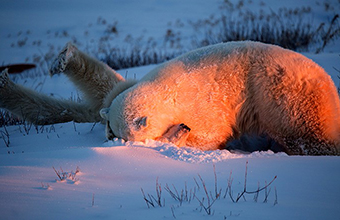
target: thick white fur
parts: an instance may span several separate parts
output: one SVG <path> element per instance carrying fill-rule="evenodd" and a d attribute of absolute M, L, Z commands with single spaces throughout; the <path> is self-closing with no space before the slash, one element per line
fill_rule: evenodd
<path fill-rule="evenodd" d="M 51 75 L 62 72 L 68 76 L 71 81 L 81 90 L 85 97 L 84 98 L 91 107 L 93 109 L 98 112 L 103 105 L 103 102 L 108 93 L 110 93 L 116 84 L 119 82 L 125 81 L 124 78 L 113 70 L 106 64 L 95 59 L 80 51 L 72 44 L 68 43 L 59 55 L 59 56 L 53 63 L 50 71 Z"/>
<path fill-rule="evenodd" d="M 4 108 L 36 124 L 49 124 L 70 121 L 85 122 L 100 121 L 100 115 L 107 121 L 107 136 L 111 138 L 115 136 L 134 141 L 143 141 L 147 139 L 164 140 L 172 140 L 180 145 L 192 146 L 204 150 L 211 150 L 225 147 L 227 142 L 246 134 L 272 137 L 288 154 L 317 154 L 339 155 L 340 149 L 340 103 L 336 89 L 331 79 L 321 67 L 300 54 L 276 46 L 253 42 L 231 42 L 224 44 L 218 44 L 193 51 L 158 66 L 138 82 L 127 81 L 107 65 L 84 54 L 71 44 L 67 44 L 53 64 L 51 70 L 51 74 L 64 72 L 85 95 L 84 102 L 78 103 L 53 98 L 25 88 L 10 81 L 6 70 L 0 74 L 0 108 Z M 176 140 L 176 135 L 184 133 L 181 137 Z"/>
<path fill-rule="evenodd" d="M 58 99 L 42 94 L 14 83 L 10 80 L 7 71 L 0 73 L 0 108 L 6 109 L 28 121 L 37 124 L 51 124 L 71 121 L 82 122 L 93 122 L 100 121 L 101 117 L 98 113 L 101 108 L 109 106 L 113 98 L 121 92 L 135 83 L 127 81 L 121 76 L 105 64 L 91 57 L 80 51 L 72 44 L 68 43 L 53 63 L 50 71 L 51 75 L 64 72 L 69 78 L 80 90 L 84 95 L 84 99 L 81 103 L 73 102 L 68 100 Z M 111 99 L 106 102 L 105 99 Z"/>
<path fill-rule="evenodd" d="M 199 49 L 188 53 L 161 65 L 149 73 L 139 82 L 119 95 L 114 99 L 106 116 L 109 120 L 111 129 L 116 136 L 133 141 L 143 141 L 147 139 L 157 139 L 167 132 L 169 128 L 176 124 L 183 123 L 192 129 L 184 145 L 207 150 L 211 150 L 223 147 L 228 140 L 244 134 L 263 134 L 268 135 L 282 145 L 288 154 L 339 154 L 340 138 L 340 104 L 336 89 L 331 79 L 323 69 L 313 62 L 300 54 L 276 46 L 253 42 L 232 42 L 224 44 L 219 44 Z M 145 126 L 137 126 L 136 121 L 140 118 L 147 118 Z"/>
<path fill-rule="evenodd" d="M 97 113 L 93 111 L 87 103 L 80 103 L 72 102 L 67 100 L 57 99 L 13 83 L 9 78 L 7 71 L 7 69 L 0 74 L 0 81 L 2 81 L 0 88 L 0 108 L 4 108 L 19 116 L 25 120 L 37 124 L 52 124 L 70 121 L 83 122 L 92 122 L 100 120 Z"/>

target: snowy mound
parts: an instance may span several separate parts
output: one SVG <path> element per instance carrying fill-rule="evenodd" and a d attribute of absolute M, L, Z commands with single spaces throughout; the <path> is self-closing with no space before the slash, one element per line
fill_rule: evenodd
<path fill-rule="evenodd" d="M 165 157 L 180 161 L 192 163 L 212 163 L 219 162 L 231 159 L 240 158 L 247 158 L 270 157 L 284 157 L 288 155 L 284 153 L 276 153 L 269 151 L 254 152 L 250 154 L 236 153 L 232 153 L 226 150 L 203 151 L 198 149 L 187 147 L 182 147 L 180 148 L 172 144 L 164 143 L 152 140 L 146 140 L 145 143 L 141 142 L 130 142 L 132 141 L 125 142 L 120 139 L 116 139 L 113 141 L 109 141 L 103 144 L 104 147 L 111 147 L 124 146 L 132 148 L 145 148 L 152 149 L 158 152 Z"/>

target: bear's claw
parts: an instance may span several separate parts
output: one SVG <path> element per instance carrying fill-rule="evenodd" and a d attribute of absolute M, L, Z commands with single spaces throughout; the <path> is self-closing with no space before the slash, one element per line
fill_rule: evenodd
<path fill-rule="evenodd" d="M 182 123 L 180 125 L 181 128 L 187 130 L 189 132 L 192 130 L 186 125 Z"/>
<path fill-rule="evenodd" d="M 62 50 L 57 57 L 52 63 L 49 71 L 51 76 L 64 72 L 68 63 L 68 61 L 73 54 L 75 47 L 72 43 L 68 42 L 66 45 Z"/>
<path fill-rule="evenodd" d="M 157 139 L 157 140 L 168 143 L 172 143 L 180 147 L 185 145 L 186 140 L 188 137 L 191 130 L 188 126 L 183 123 L 175 125 L 174 125 L 168 129 L 168 131 L 161 137 Z"/>
<path fill-rule="evenodd" d="M 4 88 L 8 83 L 9 81 L 8 69 L 3 70 L 0 74 L 0 88 Z"/>

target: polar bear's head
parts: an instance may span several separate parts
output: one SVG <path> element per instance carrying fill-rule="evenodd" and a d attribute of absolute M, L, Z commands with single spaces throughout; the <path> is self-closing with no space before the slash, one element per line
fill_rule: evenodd
<path fill-rule="evenodd" d="M 146 86 L 140 86 L 131 88 L 122 93 L 115 98 L 109 108 L 105 108 L 100 111 L 100 116 L 108 121 L 107 134 L 108 139 L 112 139 L 112 137 L 116 137 L 131 141 L 144 141 L 147 139 L 156 139 L 162 136 L 173 124 L 173 113 L 169 112 L 170 108 L 164 102 L 164 100 L 159 93 L 151 92 L 154 91 Z"/>

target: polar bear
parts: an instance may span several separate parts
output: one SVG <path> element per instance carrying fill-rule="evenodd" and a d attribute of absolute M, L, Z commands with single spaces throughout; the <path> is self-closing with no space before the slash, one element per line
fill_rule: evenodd
<path fill-rule="evenodd" d="M 189 146 L 204 150 L 224 149 L 233 140 L 245 135 L 270 137 L 285 153 L 292 155 L 340 155 L 340 103 L 336 88 L 329 75 L 319 66 L 309 59 L 300 54 L 277 46 L 265 44 L 258 42 L 244 41 L 217 44 L 194 50 L 162 64 L 151 71 L 138 81 L 127 80 L 103 63 L 92 58 L 80 51 L 72 44 L 68 43 L 53 64 L 50 71 L 52 75 L 63 71 L 84 94 L 86 103 L 72 103 L 68 101 L 54 99 L 27 89 L 11 82 L 4 71 L 0 78 L 0 106 L 36 124 L 47 124 L 70 121 L 85 122 L 99 121 L 101 116 L 107 124 L 106 133 L 109 139 L 116 137 L 131 141 L 143 141 L 150 139 L 173 143 L 180 147 Z"/>

